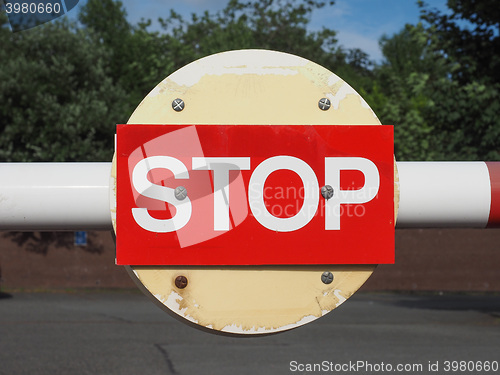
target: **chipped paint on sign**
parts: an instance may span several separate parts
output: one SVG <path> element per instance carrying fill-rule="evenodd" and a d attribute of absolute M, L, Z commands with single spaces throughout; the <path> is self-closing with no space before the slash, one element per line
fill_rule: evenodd
<path fill-rule="evenodd" d="M 297 67 L 306 65 L 309 61 L 293 56 L 280 58 L 279 66 L 273 65 L 266 65 L 261 62 L 268 56 L 267 51 L 253 51 L 253 54 L 235 53 L 223 53 L 217 54 L 198 60 L 175 72 L 167 78 L 178 86 L 191 87 L 201 82 L 201 79 L 207 76 L 240 75 L 278 75 L 285 76 L 298 74 Z"/>

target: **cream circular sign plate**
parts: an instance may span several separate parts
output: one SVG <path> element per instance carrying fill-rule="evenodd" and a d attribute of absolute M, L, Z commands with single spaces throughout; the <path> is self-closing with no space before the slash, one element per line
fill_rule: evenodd
<path fill-rule="evenodd" d="M 389 225 L 393 230 L 398 198 L 397 174 L 391 148 L 380 153 L 375 144 L 388 144 L 389 131 L 381 131 L 380 122 L 367 104 L 347 83 L 321 66 L 297 56 L 265 50 L 241 50 L 217 54 L 195 61 L 172 74 L 155 87 L 138 106 L 126 125 L 119 125 L 117 132 L 117 151 L 114 156 L 111 189 L 111 212 L 117 239 L 117 263 L 124 265 L 141 289 L 169 313 L 200 328 L 232 334 L 263 334 L 284 331 L 312 321 L 335 309 L 355 293 L 374 271 L 376 264 L 373 259 L 390 259 L 394 252 Z M 303 189 L 297 205 L 288 216 L 281 212 L 274 212 L 266 196 L 268 186 L 279 173 L 284 173 L 275 181 L 292 181 Z M 363 233 L 354 219 L 369 220 L 372 236 L 378 236 L 388 249 L 376 249 L 378 258 L 371 255 L 377 241 L 362 242 Z M 353 181 L 361 175 L 359 186 L 343 187 L 340 182 L 343 171 L 355 171 Z M 349 248 L 343 248 L 349 238 L 354 239 L 358 258 L 350 265 Z M 153 216 L 154 204 L 169 208 L 170 216 Z M 351 222 L 333 212 L 353 207 Z M 214 190 L 203 193 L 205 184 Z"/>

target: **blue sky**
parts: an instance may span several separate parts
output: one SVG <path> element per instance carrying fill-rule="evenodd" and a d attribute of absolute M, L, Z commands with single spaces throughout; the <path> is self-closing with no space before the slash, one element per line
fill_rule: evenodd
<path fill-rule="evenodd" d="M 336 0 L 335 5 L 315 12 L 312 17 L 310 26 L 312 30 L 318 30 L 325 26 L 338 32 L 339 44 L 347 48 L 360 48 L 369 54 L 372 59 L 380 61 L 382 57 L 378 44 L 380 37 L 385 34 L 391 35 L 401 30 L 406 23 L 417 24 L 419 17 L 419 9 L 415 0 Z M 142 18 L 155 20 L 160 16 L 165 17 L 169 15 L 169 10 L 173 9 L 184 16 L 188 16 L 192 13 L 201 13 L 205 10 L 215 12 L 224 8 L 229 0 L 122 0 L 128 14 L 129 22 L 136 23 Z M 442 10 L 446 10 L 446 0 L 427 0 L 426 2 L 432 7 Z"/>

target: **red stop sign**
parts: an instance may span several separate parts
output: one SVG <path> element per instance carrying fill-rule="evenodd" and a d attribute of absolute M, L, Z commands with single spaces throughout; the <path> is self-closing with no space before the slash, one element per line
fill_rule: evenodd
<path fill-rule="evenodd" d="M 394 263 L 394 170 L 392 126 L 321 126 L 185 125 L 117 125 L 117 265 L 230 265 L 373 264 Z"/>

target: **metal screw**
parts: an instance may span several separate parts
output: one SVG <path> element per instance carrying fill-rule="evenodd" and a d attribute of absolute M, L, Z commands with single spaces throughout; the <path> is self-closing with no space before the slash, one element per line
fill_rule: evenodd
<path fill-rule="evenodd" d="M 324 111 L 328 110 L 331 106 L 331 101 L 327 98 L 323 98 L 319 100 L 318 105 L 320 109 Z"/>
<path fill-rule="evenodd" d="M 188 279 L 184 276 L 177 276 L 175 280 L 175 284 L 177 288 L 182 289 L 186 288 L 186 287 L 188 283 Z"/>
<path fill-rule="evenodd" d="M 179 98 L 176 98 L 172 103 L 172 107 L 175 111 L 179 112 L 183 110 L 185 106 L 185 104 L 183 100 Z"/>
<path fill-rule="evenodd" d="M 182 186 L 178 186 L 174 191 L 174 194 L 177 200 L 184 200 L 187 196 L 187 192 L 186 188 Z"/>
<path fill-rule="evenodd" d="M 321 279 L 324 284 L 329 284 L 333 282 L 334 277 L 332 273 L 328 271 L 326 271 L 321 275 Z"/>
<path fill-rule="evenodd" d="M 329 199 L 333 197 L 334 193 L 334 189 L 329 185 L 326 185 L 321 188 L 321 194 L 323 197 L 324 198 L 328 200 Z"/>

